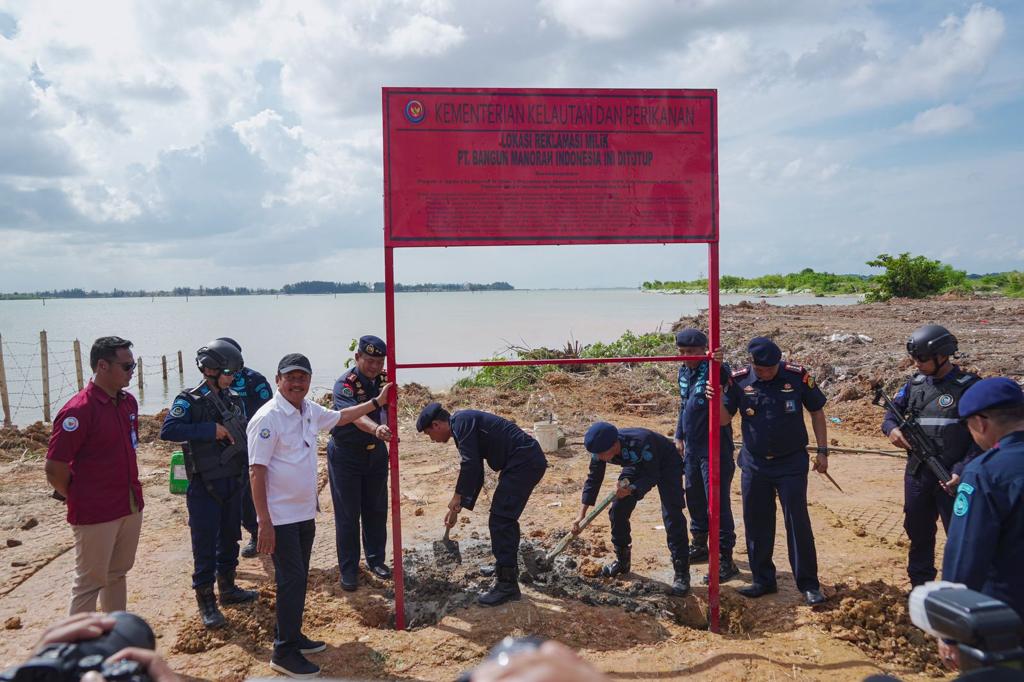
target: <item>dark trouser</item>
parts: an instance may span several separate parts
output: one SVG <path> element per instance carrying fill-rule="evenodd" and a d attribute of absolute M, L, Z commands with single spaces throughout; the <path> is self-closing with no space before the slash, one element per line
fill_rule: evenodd
<path fill-rule="evenodd" d="M 241 506 L 241 526 L 253 536 L 256 536 L 258 532 L 258 522 L 252 496 L 250 480 L 247 474 L 243 480 L 243 486 L 240 494 Z"/>
<path fill-rule="evenodd" d="M 274 658 L 281 658 L 297 650 L 301 633 L 311 552 L 315 535 L 315 520 L 310 520 L 275 526 L 275 547 L 272 557 L 274 564 L 277 590 Z"/>
<path fill-rule="evenodd" d="M 217 499 L 211 495 L 202 479 L 194 477 L 187 489 L 186 502 L 189 518 L 194 566 L 192 585 L 196 588 L 213 583 L 216 575 L 222 575 L 234 570 L 238 564 L 240 532 L 240 507 L 238 496 L 242 484 L 238 477 L 220 478 L 209 482 Z"/>
<path fill-rule="evenodd" d="M 662 462 L 657 486 L 661 502 L 662 517 L 665 527 L 667 543 L 673 563 L 688 562 L 688 540 L 685 517 L 682 511 L 685 505 L 682 482 L 682 463 L 678 456 L 672 456 L 670 461 Z M 631 544 L 631 530 L 630 517 L 640 499 L 633 494 L 623 498 L 617 498 L 612 502 L 609 512 L 612 541 L 615 546 L 626 546 Z"/>
<path fill-rule="evenodd" d="M 817 573 L 817 560 L 813 533 L 807 509 L 807 475 L 805 467 L 803 473 L 775 475 L 762 469 L 757 471 L 743 470 L 741 476 L 741 487 L 743 502 L 743 514 L 749 561 L 753 582 L 766 586 L 776 584 L 776 569 L 772 560 L 776 525 L 776 494 L 782 507 L 787 537 L 789 561 L 798 589 L 804 591 L 820 589 Z"/>
<path fill-rule="evenodd" d="M 709 530 L 708 507 L 709 461 L 707 450 L 687 451 L 684 461 L 686 505 L 690 512 L 690 532 L 696 538 L 707 538 Z M 719 484 L 718 488 L 720 504 L 719 547 L 722 552 L 729 552 L 734 548 L 736 541 L 734 517 L 731 509 L 730 490 L 736 467 L 733 458 L 733 445 L 723 443 L 719 460 Z"/>
<path fill-rule="evenodd" d="M 360 552 L 360 521 L 362 526 L 362 542 L 368 566 L 384 565 L 387 535 L 388 495 L 388 455 L 386 447 L 379 442 L 373 450 L 366 450 L 365 446 L 338 444 L 332 439 L 328 444 L 328 471 L 334 511 L 336 545 L 339 567 L 342 576 L 354 581 L 357 575 Z"/>
<path fill-rule="evenodd" d="M 519 465 L 500 471 L 497 486 L 493 495 L 488 518 L 492 549 L 497 566 L 506 567 L 517 567 L 520 538 L 520 527 L 518 520 L 523 512 L 533 490 L 543 477 L 546 469 L 546 462 L 541 454 L 540 460 L 534 460 L 527 464 Z"/>
<path fill-rule="evenodd" d="M 954 501 L 939 485 L 937 480 L 931 472 L 923 468 L 915 475 L 905 474 L 904 482 L 905 496 L 904 511 L 905 517 L 904 524 L 910 543 L 907 571 L 911 584 L 915 586 L 936 579 L 935 557 L 936 519 L 941 519 L 944 529 L 948 529 Z"/>

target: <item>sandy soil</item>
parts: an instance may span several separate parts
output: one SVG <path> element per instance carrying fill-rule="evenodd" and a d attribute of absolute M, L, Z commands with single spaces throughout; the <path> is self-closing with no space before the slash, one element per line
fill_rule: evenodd
<path fill-rule="evenodd" d="M 859 680 L 880 670 L 908 679 L 941 675 L 930 644 L 906 619 L 905 537 L 902 528 L 902 459 L 885 455 L 835 454 L 829 468 L 846 493 L 813 474 L 808 487 L 822 582 L 830 602 L 814 609 L 804 606 L 789 572 L 783 533 L 777 539 L 780 593 L 750 602 L 734 592 L 749 576 L 746 570 L 737 476 L 731 497 L 741 539 L 736 558 L 745 573 L 722 589 L 722 635 L 705 630 L 706 590 L 699 581 L 707 566 L 692 567 L 694 591 L 683 600 L 664 594 L 671 575 L 656 496 L 641 502 L 634 516 L 634 573 L 626 580 L 604 581 L 594 575 L 611 550 L 606 514 L 570 545 L 558 577 L 524 586 L 523 601 L 488 610 L 471 603 L 472 591 L 486 584 L 475 569 L 487 560 L 486 499 L 454 532 L 462 547 L 463 565 L 439 568 L 432 551 L 457 470 L 455 446 L 434 444 L 414 432 L 410 419 L 428 395 L 420 386 L 404 388 L 401 430 L 402 501 L 411 631 L 392 630 L 392 586 L 363 573 L 359 591 L 345 594 L 338 586 L 330 492 L 323 488 L 305 622 L 308 635 L 328 641 L 328 651 L 314 656 L 328 677 L 444 680 L 474 666 L 502 636 L 536 634 L 563 640 L 615 679 L 673 679 L 685 676 L 726 679 L 806 679 Z M 880 412 L 864 397 L 871 381 L 882 378 L 891 389 L 908 373 L 902 343 L 912 327 L 924 321 L 941 320 L 959 336 L 968 368 L 1020 377 L 1024 352 L 1014 336 L 1024 301 L 957 300 L 852 306 L 848 308 L 736 306 L 723 311 L 725 347 L 740 350 L 748 337 L 767 332 L 817 375 L 829 396 L 830 440 L 841 447 L 890 450 L 878 431 Z M 163 655 L 188 679 L 231 680 L 269 674 L 274 590 L 270 558 L 241 560 L 239 582 L 261 590 L 258 604 L 225 608 L 230 627 L 211 634 L 200 627 L 189 581 L 191 558 L 184 499 L 167 490 L 167 462 L 171 448 L 154 440 L 159 420 L 145 419 L 139 456 L 146 501 L 144 528 L 136 565 L 129 575 L 129 608 L 152 623 Z M 570 444 L 549 458 L 551 465 L 522 519 L 524 539 L 541 548 L 552 547 L 574 518 L 587 465 L 580 434 L 594 418 L 669 432 L 675 423 L 674 368 L 665 366 L 548 374 L 533 392 L 485 389 L 455 391 L 444 399 L 451 408 L 474 406 L 505 414 L 526 425 L 550 410 L 565 427 Z M 72 539 L 61 504 L 49 498 L 41 463 L 48 428 L 31 427 L 22 431 L 0 430 L 0 621 L 6 629 L 0 643 L 0 667 L 24 658 L 41 629 L 66 612 L 73 566 Z M 872 341 L 825 341 L 834 334 L 865 334 Z M 743 353 L 730 349 L 726 356 L 738 362 Z"/>

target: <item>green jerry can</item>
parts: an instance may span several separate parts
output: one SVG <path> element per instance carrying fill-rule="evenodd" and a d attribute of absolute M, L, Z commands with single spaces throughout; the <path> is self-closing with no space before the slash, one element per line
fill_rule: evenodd
<path fill-rule="evenodd" d="M 169 490 L 173 494 L 184 494 L 187 492 L 188 482 L 183 451 L 179 450 L 173 452 L 170 461 Z"/>

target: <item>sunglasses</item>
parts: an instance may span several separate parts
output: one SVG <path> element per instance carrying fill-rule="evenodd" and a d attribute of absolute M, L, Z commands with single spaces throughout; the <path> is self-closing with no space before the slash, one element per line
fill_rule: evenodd
<path fill-rule="evenodd" d="M 132 372 L 137 366 L 137 362 L 108 362 L 112 366 L 119 366 L 123 371 L 128 372 Z"/>
<path fill-rule="evenodd" d="M 934 359 L 934 356 L 911 353 L 908 354 L 915 360 L 919 362 L 927 362 Z"/>

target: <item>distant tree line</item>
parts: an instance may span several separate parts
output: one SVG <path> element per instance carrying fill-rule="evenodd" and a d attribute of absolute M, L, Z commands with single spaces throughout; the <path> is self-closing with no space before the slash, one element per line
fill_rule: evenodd
<path fill-rule="evenodd" d="M 76 288 L 30 292 L 0 293 L 0 300 L 59 299 L 120 298 L 216 296 L 327 294 L 348 293 L 379 293 L 384 291 L 384 283 L 309 281 L 303 281 L 285 285 L 279 289 L 222 286 L 216 287 L 175 287 L 169 290 L 128 290 L 116 289 L 106 292 Z M 470 283 L 458 283 L 396 284 L 396 292 L 430 292 L 514 290 L 513 286 L 506 282 L 495 282 L 490 284 Z"/>

